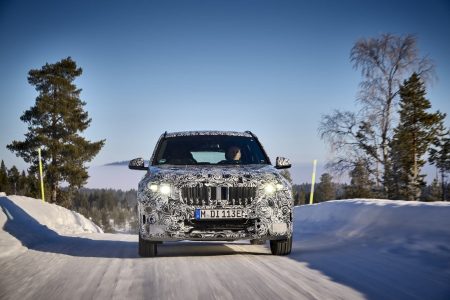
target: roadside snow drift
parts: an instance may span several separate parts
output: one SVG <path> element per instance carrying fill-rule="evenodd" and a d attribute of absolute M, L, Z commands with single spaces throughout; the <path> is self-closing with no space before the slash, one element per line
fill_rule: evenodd
<path fill-rule="evenodd" d="M 28 247 L 57 238 L 62 235 L 70 235 L 86 233 L 103 233 L 102 229 L 80 214 L 54 204 L 47 203 L 37 199 L 21 196 L 6 196 L 3 192 L 0 195 L 0 226 L 2 229 L 0 232 L 0 257 L 20 250 L 22 245 Z"/>
<path fill-rule="evenodd" d="M 431 202 L 433 203 L 393 200 L 367 199 L 352 199 L 348 200 L 335 200 L 317 204 L 295 207 L 295 218 L 294 241 L 301 241 L 311 234 L 316 239 L 316 243 L 308 243 L 314 247 L 331 246 L 356 240 L 366 239 L 371 242 L 376 242 L 390 245 L 397 244 L 407 245 L 416 249 L 450 253 L 450 202 Z"/>
<path fill-rule="evenodd" d="M 18 207 L 19 207 L 38 222 L 59 234 L 64 235 L 68 234 L 91 233 L 103 233 L 102 229 L 80 214 L 57 205 L 44 202 L 40 200 L 23 196 L 17 196 L 14 195 L 6 197 L 0 197 L 0 204 L 7 215 L 14 213 L 14 208 L 7 204 L 7 198 Z"/>

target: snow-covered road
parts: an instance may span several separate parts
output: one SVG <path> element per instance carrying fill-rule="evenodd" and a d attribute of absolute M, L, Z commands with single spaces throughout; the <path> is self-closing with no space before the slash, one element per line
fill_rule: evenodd
<path fill-rule="evenodd" d="M 362 298 L 361 294 L 350 288 L 332 281 L 318 271 L 309 268 L 305 262 L 297 261 L 284 257 L 273 257 L 265 247 L 245 244 L 188 243 L 166 244 L 159 248 L 160 256 L 155 259 L 138 258 L 136 254 L 137 238 L 129 235 L 108 235 L 102 236 L 88 236 L 90 240 L 74 239 L 41 247 L 40 250 L 32 250 L 0 264 L 2 275 L 0 284 L 2 288 L 0 298 L 35 299 L 113 299 L 256 299 L 337 299 Z"/>
<path fill-rule="evenodd" d="M 338 201 L 296 209 L 296 223 L 293 253 L 285 258 L 272 256 L 266 245 L 249 245 L 246 241 L 232 243 L 198 242 L 166 243 L 159 247 L 157 258 L 141 258 L 137 256 L 137 237 L 133 235 L 121 235 L 97 233 L 62 235 L 38 223 L 15 202 L 0 196 L 0 225 L 4 224 L 4 231 L 0 229 L 0 250 L 8 254 L 0 255 L 0 299 L 227 299 L 450 299 L 450 228 L 448 219 L 450 208 L 447 204 L 430 206 L 398 205 L 390 207 L 388 202 Z M 445 228 L 420 231 L 413 228 L 413 233 L 403 228 L 386 231 L 386 226 L 414 213 L 421 226 L 432 226 L 423 222 L 419 215 L 433 214 L 429 222 Z M 390 222 L 388 218 L 380 218 L 378 214 L 397 209 Z M 376 219 L 381 226 L 372 225 Z M 29 230 L 25 232 L 19 227 L 25 227 Z"/>

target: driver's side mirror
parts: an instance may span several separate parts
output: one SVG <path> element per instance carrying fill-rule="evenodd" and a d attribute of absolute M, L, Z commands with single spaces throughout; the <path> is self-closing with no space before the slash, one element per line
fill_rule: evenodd
<path fill-rule="evenodd" d="M 146 166 L 145 168 L 144 159 L 142 158 L 134 158 L 136 159 L 132 159 L 129 163 L 129 169 L 138 170 L 147 170 Z"/>
<path fill-rule="evenodd" d="M 276 163 L 275 168 L 278 169 L 284 169 L 289 168 L 291 167 L 291 163 L 290 163 L 289 159 L 282 157 L 277 157 L 276 159 Z"/>

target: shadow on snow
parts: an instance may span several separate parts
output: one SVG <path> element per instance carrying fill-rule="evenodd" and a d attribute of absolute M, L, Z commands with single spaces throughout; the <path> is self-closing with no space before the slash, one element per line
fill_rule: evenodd
<path fill-rule="evenodd" d="M 7 232 L 21 242 L 24 247 L 37 251 L 62 254 L 81 257 L 120 258 L 140 258 L 137 253 L 138 249 L 137 234 L 134 241 L 106 240 L 91 239 L 87 237 L 67 236 L 61 235 L 36 221 L 36 220 L 13 202 L 6 197 L 0 197 L 0 205 L 6 216 L 7 220 L 3 228 Z M 228 246 L 221 242 L 186 242 L 169 242 L 158 245 L 158 257 L 206 256 L 211 256 L 241 254 L 268 255 L 269 253 L 241 251 Z"/>

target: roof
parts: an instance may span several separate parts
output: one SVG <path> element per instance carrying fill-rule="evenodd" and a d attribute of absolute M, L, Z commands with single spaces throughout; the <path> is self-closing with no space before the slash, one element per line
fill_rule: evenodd
<path fill-rule="evenodd" d="M 206 131 L 188 131 L 176 132 L 166 133 L 166 137 L 190 136 L 207 135 L 216 135 L 235 136 L 252 137 L 252 133 L 251 135 L 250 132 L 246 131 L 246 132 L 226 131 L 210 131 L 204 130 Z"/>

